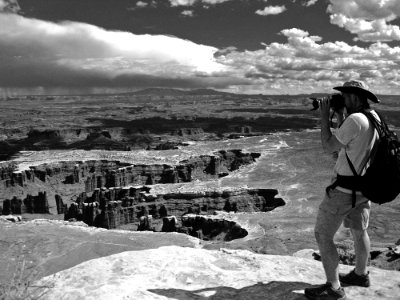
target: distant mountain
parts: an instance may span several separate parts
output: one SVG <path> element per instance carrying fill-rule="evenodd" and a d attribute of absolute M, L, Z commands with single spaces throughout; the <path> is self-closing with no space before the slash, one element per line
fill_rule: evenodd
<path fill-rule="evenodd" d="M 188 90 L 184 90 L 169 88 L 148 88 L 146 89 L 145 89 L 130 93 L 128 94 L 137 95 L 149 95 L 156 96 L 154 95 L 161 96 L 174 96 L 195 95 L 200 95 L 198 96 L 207 95 L 234 95 L 231 93 L 222 92 L 211 89 L 200 89 Z"/>
<path fill-rule="evenodd" d="M 192 90 L 186 91 L 187 96 L 188 95 L 232 95 L 232 93 L 222 92 L 211 89 L 194 89 L 196 90 Z"/>
<path fill-rule="evenodd" d="M 178 96 L 185 95 L 187 92 L 183 90 L 168 88 L 149 88 L 145 89 L 130 93 L 128 94 L 137 95 L 148 95 L 169 96 Z"/>

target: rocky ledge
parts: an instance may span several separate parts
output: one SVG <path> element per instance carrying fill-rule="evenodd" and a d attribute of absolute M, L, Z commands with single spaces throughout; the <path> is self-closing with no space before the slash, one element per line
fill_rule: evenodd
<path fill-rule="evenodd" d="M 213 251 L 175 246 L 169 246 L 149 250 L 125 252 L 97 259 L 90 260 L 71 268 L 50 276 L 43 278 L 30 289 L 31 295 L 42 295 L 44 299 L 97 299 L 209 299 L 261 299 L 278 300 L 303 299 L 304 288 L 325 283 L 325 276 L 320 262 L 302 258 L 286 256 L 262 255 L 256 254 L 243 250 L 225 250 Z M 397 299 L 400 294 L 400 279 L 398 272 L 378 269 L 371 267 L 370 272 L 372 283 L 371 288 L 349 287 L 344 288 L 349 299 L 355 300 L 376 299 Z M 349 272 L 353 267 L 340 265 L 341 272 Z"/>

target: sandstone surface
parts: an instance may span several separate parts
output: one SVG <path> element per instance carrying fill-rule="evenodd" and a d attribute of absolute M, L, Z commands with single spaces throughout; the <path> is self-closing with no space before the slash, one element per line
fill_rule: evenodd
<path fill-rule="evenodd" d="M 15 277 L 23 284 L 77 265 L 88 260 L 126 251 L 150 249 L 170 245 L 177 245 L 185 247 L 199 247 L 199 240 L 190 236 L 176 233 L 138 232 L 132 232 L 121 230 L 108 230 L 88 226 L 82 222 L 68 222 L 52 220 L 38 219 L 32 221 L 13 223 L 15 222 L 0 219 L 0 299 L 3 299 L 2 288 L 15 285 Z M 23 264 L 25 270 L 20 270 Z"/>
<path fill-rule="evenodd" d="M 223 299 L 277 299 L 281 300 L 290 299 L 306 299 L 303 294 L 304 288 L 324 283 L 324 277 L 321 263 L 315 261 L 297 257 L 266 255 L 255 254 L 244 250 L 209 250 L 189 248 L 174 246 L 168 246 L 155 249 L 136 251 L 130 251 L 88 261 L 76 266 L 40 280 L 37 286 L 46 286 L 45 290 L 36 288 L 35 293 L 45 293 L 43 299 L 97 299 Z M 351 287 L 345 287 L 348 298 L 353 300 L 384 299 L 399 299 L 400 291 L 400 278 L 397 272 L 370 268 L 372 283 L 371 288 Z M 341 271 L 349 271 L 352 267 L 340 265 Z"/>

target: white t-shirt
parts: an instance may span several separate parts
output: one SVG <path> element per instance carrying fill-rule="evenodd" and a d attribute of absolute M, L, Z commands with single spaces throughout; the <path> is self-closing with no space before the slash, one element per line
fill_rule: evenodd
<path fill-rule="evenodd" d="M 352 176 L 354 175 L 349 165 L 346 157 L 345 150 L 359 176 L 363 174 L 369 165 L 368 159 L 373 146 L 377 138 L 379 137 L 377 132 L 364 114 L 360 113 L 353 113 L 347 117 L 341 126 L 336 130 L 335 135 L 339 142 L 346 146 L 340 150 L 334 169 L 335 175 L 338 174 L 345 176 Z M 370 111 L 376 119 L 381 121 L 375 111 Z M 360 169 L 367 163 L 367 164 L 363 170 Z"/>

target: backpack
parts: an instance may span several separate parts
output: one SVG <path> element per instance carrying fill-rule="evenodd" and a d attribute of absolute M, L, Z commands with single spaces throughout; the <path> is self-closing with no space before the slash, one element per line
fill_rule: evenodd
<path fill-rule="evenodd" d="M 373 125 L 379 134 L 379 139 L 374 146 L 370 158 L 371 162 L 364 175 L 358 175 L 346 152 L 347 160 L 354 175 L 360 183 L 359 187 L 362 194 L 372 202 L 380 204 L 389 202 L 395 199 L 400 193 L 400 143 L 395 133 L 389 129 L 380 114 L 378 114 L 381 121 L 380 123 L 370 112 L 363 112 L 363 113 Z"/>

